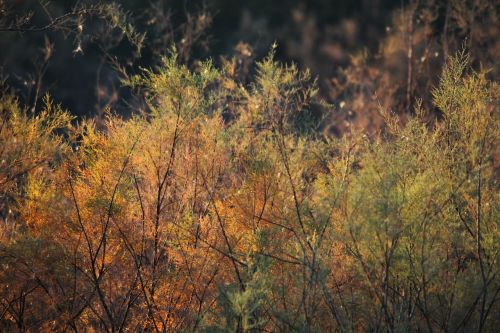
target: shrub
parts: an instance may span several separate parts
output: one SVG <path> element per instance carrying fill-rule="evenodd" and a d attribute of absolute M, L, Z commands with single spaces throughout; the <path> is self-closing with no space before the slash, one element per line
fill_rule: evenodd
<path fill-rule="evenodd" d="M 487 80 L 484 72 L 471 72 L 465 52 L 450 58 L 433 93 L 434 104 L 444 115 L 442 122 L 426 123 L 425 108 L 417 103 L 415 115 L 403 124 L 390 112 L 383 113 L 387 130 L 382 136 L 369 138 L 361 133 L 338 139 L 320 136 L 297 120 L 317 103 L 315 81 L 292 65 L 283 65 L 273 60 L 273 53 L 258 63 L 256 79 L 247 86 L 233 80 L 229 67 L 216 69 L 209 60 L 193 71 L 178 63 L 175 49 L 157 70 L 146 70 L 125 83 L 146 94 L 149 111 L 125 120 L 109 112 L 102 131 L 90 120 L 72 127 L 69 116 L 46 99 L 45 111 L 36 116 L 25 113 L 12 95 L 3 95 L 2 156 L 9 164 L 0 175 L 16 185 L 2 185 L 2 197 L 10 196 L 17 228 L 2 223 L 1 260 L 2 305 L 1 328 L 22 330 L 165 331 L 471 331 L 494 331 L 500 282 L 498 276 L 498 186 L 497 182 L 498 84 Z"/>

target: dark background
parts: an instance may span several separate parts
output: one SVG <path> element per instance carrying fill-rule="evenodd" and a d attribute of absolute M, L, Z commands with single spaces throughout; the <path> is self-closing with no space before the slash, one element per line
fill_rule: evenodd
<path fill-rule="evenodd" d="M 235 47 L 240 42 L 246 42 L 252 49 L 252 59 L 259 59 L 267 53 L 275 40 L 278 44 L 277 58 L 284 61 L 294 61 L 302 68 L 310 68 L 314 74 L 319 76 L 320 85 L 324 88 L 324 81 L 349 62 L 349 55 L 365 48 L 371 52 L 376 52 L 380 40 L 386 32 L 387 25 L 391 22 L 393 10 L 406 6 L 405 1 L 377 0 L 335 1 L 330 0 L 288 1 L 254 0 L 250 1 L 234 0 L 187 1 L 183 0 L 149 1 L 129 0 L 119 2 L 128 13 L 137 30 L 148 34 L 140 57 L 133 58 L 133 47 L 125 40 L 115 45 L 110 45 L 109 54 L 114 56 L 133 73 L 141 66 L 147 68 L 157 66 L 159 54 L 167 54 L 169 43 L 179 43 L 183 37 L 182 26 L 186 24 L 189 15 L 195 16 L 204 11 L 212 15 L 212 23 L 192 47 L 192 52 L 186 61 L 190 66 L 194 60 L 212 57 L 217 64 L 221 55 L 230 56 L 236 54 Z M 66 108 L 77 116 L 93 116 L 99 113 L 104 106 L 111 104 L 123 114 L 128 114 L 132 110 L 122 101 L 129 93 L 120 86 L 119 77 L 109 62 L 103 60 L 102 46 L 106 47 L 106 38 L 94 40 L 88 39 L 82 42 L 83 54 L 73 52 L 77 46 L 77 40 L 73 34 L 62 31 L 45 31 L 41 32 L 0 32 L 0 61 L 3 77 L 27 104 L 32 103 L 37 77 L 37 64 L 43 62 L 43 49 L 46 39 L 53 44 L 53 52 L 41 81 L 41 94 L 47 91 Z M 32 11 L 34 15 L 30 24 L 37 27 L 48 22 L 38 1 L 7 1 L 12 12 L 20 14 Z M 163 31 L 147 23 L 147 10 L 153 7 L 152 12 L 158 12 L 157 8 L 161 8 L 168 14 L 169 26 L 174 31 L 173 36 L 161 36 Z M 54 17 L 71 11 L 77 1 L 50 1 L 47 7 Z M 96 19 L 89 18 L 84 21 L 85 32 L 100 28 L 103 23 Z M 163 38 L 163 43 L 151 43 L 153 38 Z"/>

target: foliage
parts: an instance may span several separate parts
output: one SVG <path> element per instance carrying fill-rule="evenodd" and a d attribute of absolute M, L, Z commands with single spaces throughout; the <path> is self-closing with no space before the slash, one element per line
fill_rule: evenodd
<path fill-rule="evenodd" d="M 11 94 L 2 95 L 0 194 L 4 203 L 0 259 L 1 266 L 0 327 L 6 331 L 226 331 L 249 332 L 272 331 L 391 331 L 494 331 L 498 323 L 500 283 L 498 267 L 499 253 L 497 160 L 499 83 L 488 80 L 485 72 L 472 72 L 466 52 L 450 57 L 437 87 L 432 90 L 434 104 L 444 115 L 441 121 L 427 122 L 425 106 L 417 103 L 414 116 L 402 124 L 396 115 L 383 111 L 386 130 L 381 136 L 369 138 L 361 133 L 340 138 L 322 137 L 300 120 L 318 102 L 316 81 L 293 65 L 283 65 L 273 59 L 273 51 L 256 65 L 257 75 L 248 85 L 234 78 L 231 59 L 219 70 L 209 60 L 192 69 L 180 64 L 174 48 L 158 68 L 130 77 L 125 83 L 146 96 L 148 110 L 125 120 L 108 111 L 104 127 L 90 120 L 77 124 L 47 97 L 43 111 L 37 115 L 26 112 Z"/>

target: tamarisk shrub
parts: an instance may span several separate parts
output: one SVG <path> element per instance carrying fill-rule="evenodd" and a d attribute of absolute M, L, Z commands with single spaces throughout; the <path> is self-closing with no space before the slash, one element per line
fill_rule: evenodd
<path fill-rule="evenodd" d="M 71 124 L 71 117 L 46 98 L 45 112 L 29 116 L 11 94 L 2 95 L 0 193 L 2 198 L 0 326 L 5 331 L 140 331 L 144 332 L 377 331 L 494 331 L 498 321 L 500 282 L 498 276 L 498 96 L 498 83 L 487 80 L 485 73 L 471 71 L 466 52 L 449 58 L 437 86 L 431 92 L 434 104 L 444 115 L 442 120 L 429 123 L 425 106 L 416 102 L 415 115 L 402 124 L 396 115 L 383 111 L 386 133 L 368 137 L 360 131 L 341 138 L 318 136 L 311 112 L 318 102 L 316 81 L 293 65 L 280 64 L 271 53 L 256 64 L 256 78 L 247 85 L 234 79 L 234 61 L 227 60 L 219 70 L 209 60 L 192 69 L 180 64 L 174 49 L 160 66 L 131 77 L 124 83 L 145 96 L 149 111 L 136 114 L 126 121 L 108 111 L 102 130 L 89 120 Z"/>

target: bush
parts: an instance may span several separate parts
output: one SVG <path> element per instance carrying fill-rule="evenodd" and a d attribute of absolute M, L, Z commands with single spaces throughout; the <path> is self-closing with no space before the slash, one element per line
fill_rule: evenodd
<path fill-rule="evenodd" d="M 0 298 L 2 306 L 0 327 L 4 330 L 185 331 L 495 331 L 500 283 L 498 276 L 498 131 L 498 83 L 487 80 L 484 72 L 470 71 L 466 52 L 449 58 L 438 86 L 432 90 L 434 105 L 444 114 L 443 120 L 427 123 L 426 109 L 417 103 L 414 116 L 402 125 L 397 116 L 384 111 L 385 134 L 370 138 L 361 133 L 337 139 L 321 136 L 296 119 L 308 114 L 316 102 L 316 82 L 306 73 L 274 61 L 272 53 L 257 64 L 257 77 L 247 86 L 233 80 L 230 67 L 218 69 L 207 61 L 194 70 L 177 64 L 175 49 L 156 72 L 148 70 L 125 83 L 146 93 L 149 111 L 124 120 L 109 112 L 102 131 L 91 120 L 71 125 L 71 117 L 46 98 L 44 110 L 36 116 L 24 110 L 11 93 L 2 95 L 0 194 L 2 199 Z"/>

